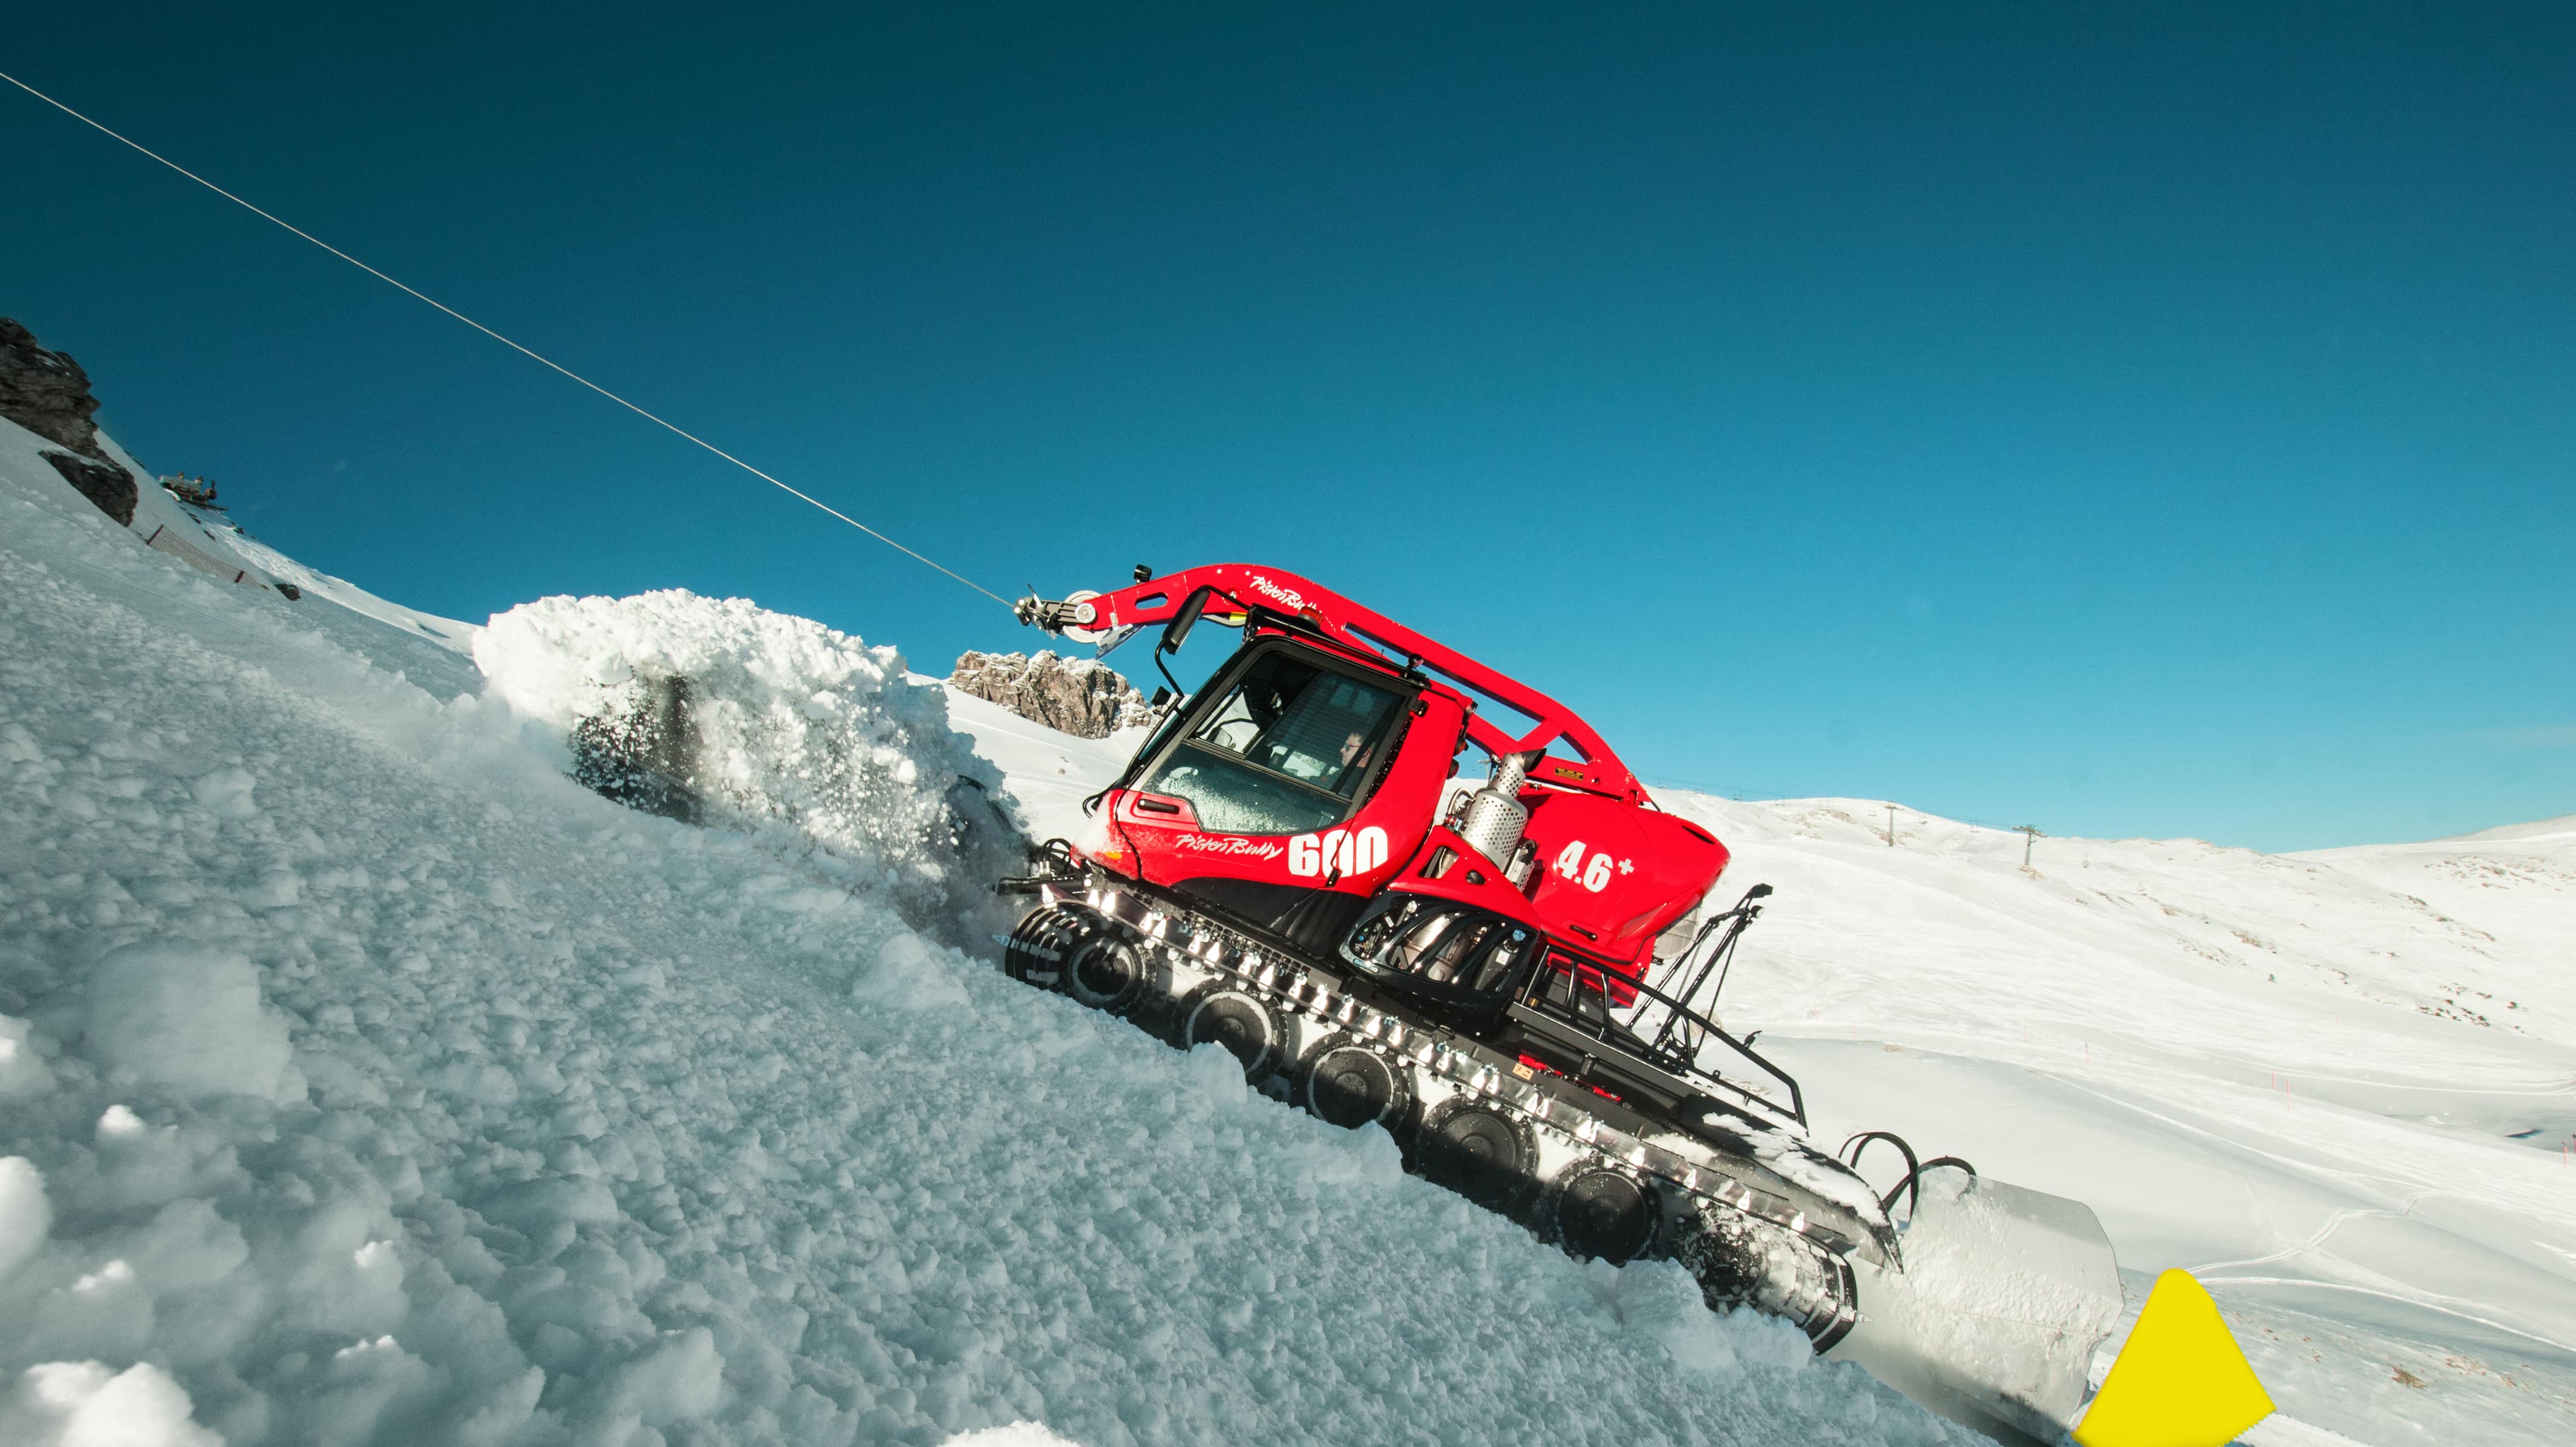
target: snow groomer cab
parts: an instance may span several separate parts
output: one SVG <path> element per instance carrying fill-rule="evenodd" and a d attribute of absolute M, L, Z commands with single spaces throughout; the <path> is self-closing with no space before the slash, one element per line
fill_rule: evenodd
<path fill-rule="evenodd" d="M 1478 957 L 1485 969 L 1507 971 L 1517 955 L 1506 938 L 1551 939 L 1575 958 L 1629 974 L 1642 973 L 1658 935 L 1697 904 L 1727 863 L 1726 849 L 1697 825 L 1639 807 L 1644 791 L 1582 721 L 1497 676 L 1449 683 L 1434 675 L 1466 664 L 1409 651 L 1393 659 L 1324 630 L 1305 581 L 1247 570 L 1239 590 L 1301 612 L 1278 612 L 1225 600 L 1216 618 L 1245 630 L 1243 645 L 1184 706 L 1170 709 L 1098 814 L 1102 826 L 1086 841 L 1106 868 L 1255 921 L 1305 949 L 1331 954 L 1380 894 L 1407 896 L 1375 912 L 1369 934 L 1425 940 L 1436 917 L 1470 941 L 1492 937 L 1506 958 Z M 1440 807 L 1471 743 L 1505 762 L 1490 794 L 1444 814 Z M 1546 711 L 1517 739 L 1487 721 L 1470 687 Z M 1473 943 L 1418 963 L 1419 984 L 1465 987 L 1455 970 Z M 1163 648 L 1175 652 L 1196 621 L 1185 602 Z M 1397 969 L 1394 958 L 1351 961 L 1362 968 Z M 1216 593 L 1202 585 L 1191 590 L 1206 608 Z M 1550 743 L 1572 757 L 1547 758 Z"/>

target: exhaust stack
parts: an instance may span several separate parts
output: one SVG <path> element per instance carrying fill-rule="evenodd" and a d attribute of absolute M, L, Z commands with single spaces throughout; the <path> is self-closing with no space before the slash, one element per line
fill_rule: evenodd
<path fill-rule="evenodd" d="M 1456 830 L 1463 840 L 1498 867 L 1509 868 L 1522 840 L 1530 812 L 1516 797 L 1531 768 L 1544 751 L 1499 755 L 1489 781 L 1472 795 Z"/>

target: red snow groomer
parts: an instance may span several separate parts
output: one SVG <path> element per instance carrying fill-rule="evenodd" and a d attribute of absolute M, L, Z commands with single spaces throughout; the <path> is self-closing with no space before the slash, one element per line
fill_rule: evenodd
<path fill-rule="evenodd" d="M 1007 942 L 1004 967 L 1016 977 L 1125 1018 L 1181 1047 L 1219 1043 L 1267 1090 L 1346 1128 L 1379 1123 L 1402 1145 L 1407 1167 L 1519 1221 L 1578 1257 L 1679 1259 L 1716 1310 L 1749 1304 L 1796 1321 L 1821 1351 L 1857 1359 L 1928 1406 L 1989 1432 L 2050 1437 L 2081 1405 L 2092 1349 L 2118 1319 L 2121 1297 L 2107 1239 L 2084 1206 L 1984 1179 L 1951 1158 L 1918 1166 L 1909 1147 L 1879 1132 L 1901 1151 L 1907 1174 L 1883 1197 L 1849 1164 L 1810 1146 L 1797 1082 L 1704 1013 L 1736 943 L 1771 890 L 1756 884 L 1732 908 L 1701 912 L 1730 855 L 1708 831 L 1659 809 L 1605 741 L 1557 701 L 1306 579 L 1272 568 L 1221 563 L 1062 601 L 1023 600 L 1022 620 L 1106 651 L 1158 623 L 1157 667 L 1205 621 L 1240 629 L 1242 643 L 1195 694 L 1158 694 L 1155 727 L 1117 782 L 1092 800 L 1081 839 L 1051 841 L 1036 874 L 1003 885 L 1039 897 Z M 1452 784 L 1471 748 L 1488 766 L 1481 788 Z"/>

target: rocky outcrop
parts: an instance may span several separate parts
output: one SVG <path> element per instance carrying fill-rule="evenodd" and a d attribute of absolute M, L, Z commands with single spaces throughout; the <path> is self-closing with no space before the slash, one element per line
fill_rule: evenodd
<path fill-rule="evenodd" d="M 71 452 L 43 454 L 73 487 L 121 524 L 130 527 L 139 495 L 136 480 L 104 452 L 93 417 L 100 404 L 91 393 L 87 374 L 69 355 L 46 350 L 24 326 L 12 319 L 0 317 L 0 416 Z"/>
<path fill-rule="evenodd" d="M 25 327 L 13 319 L 0 317 L 0 415 L 41 437 L 99 462 L 109 461 L 97 441 L 97 427 L 92 419 L 100 403 L 91 393 L 87 374 L 69 355 L 47 351 Z"/>
<path fill-rule="evenodd" d="M 992 654 L 969 651 L 960 657 L 948 683 L 969 694 L 1001 705 L 1020 716 L 1079 737 L 1095 739 L 1148 722 L 1149 706 L 1144 696 L 1120 674 L 1097 661 L 1060 659 L 1051 652 Z"/>
<path fill-rule="evenodd" d="M 131 527 L 139 500 L 138 483 L 119 465 L 47 449 L 40 455 L 58 471 L 69 484 L 122 526 Z"/>

